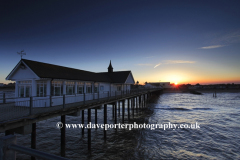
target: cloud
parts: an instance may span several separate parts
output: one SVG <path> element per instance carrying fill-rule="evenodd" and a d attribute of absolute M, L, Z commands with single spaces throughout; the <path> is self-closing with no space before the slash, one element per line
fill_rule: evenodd
<path fill-rule="evenodd" d="M 167 60 L 163 61 L 163 63 L 159 63 L 154 66 L 154 68 L 159 67 L 157 66 L 164 64 L 162 65 L 167 64 L 182 64 L 186 63 L 184 64 L 188 63 L 189 64 L 196 63 L 196 61 L 191 61 L 177 60 Z"/>
<path fill-rule="evenodd" d="M 213 49 L 223 47 L 227 45 L 213 45 L 211 46 L 207 46 L 199 48 L 200 49 Z"/>
<path fill-rule="evenodd" d="M 191 61 L 177 60 L 168 60 L 164 61 L 165 63 L 163 64 L 172 64 L 185 63 L 194 63 L 197 61 Z"/>
<path fill-rule="evenodd" d="M 153 64 L 138 64 L 136 65 L 145 66 L 151 66 Z"/>
<path fill-rule="evenodd" d="M 226 33 L 228 34 L 223 34 L 216 36 L 216 37 L 212 42 L 212 44 L 226 44 L 230 45 L 228 44 L 240 43 L 240 29 L 230 32 Z"/>
<path fill-rule="evenodd" d="M 211 45 L 209 46 L 205 46 L 197 49 L 213 49 L 222 47 L 227 46 L 234 44 L 240 43 L 240 29 L 236 29 L 238 30 L 223 33 L 221 32 L 217 33 L 219 32 L 212 33 L 211 35 L 208 35 L 208 39 L 211 39 L 206 42 L 207 43 Z"/>
<path fill-rule="evenodd" d="M 162 64 L 160 63 L 156 65 L 153 67 L 155 68 L 157 67 Z"/>

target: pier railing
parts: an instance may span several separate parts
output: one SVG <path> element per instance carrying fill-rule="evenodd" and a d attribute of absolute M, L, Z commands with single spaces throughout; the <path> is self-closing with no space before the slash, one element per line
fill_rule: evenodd
<path fill-rule="evenodd" d="M 54 111 L 62 110 L 70 108 L 98 102 L 109 100 L 120 99 L 125 97 L 132 96 L 149 92 L 155 91 L 160 89 L 156 88 L 152 89 L 147 89 L 143 88 L 145 89 L 137 89 L 121 91 L 103 92 L 83 94 L 67 95 L 57 96 L 53 96 L 49 95 L 45 97 L 33 97 L 19 98 L 21 97 L 13 98 L 7 98 L 6 99 L 5 94 L 1 100 L 0 98 L 0 123 L 6 121 L 17 119 L 22 118 L 20 117 L 25 117 L 38 114 L 46 113 Z"/>

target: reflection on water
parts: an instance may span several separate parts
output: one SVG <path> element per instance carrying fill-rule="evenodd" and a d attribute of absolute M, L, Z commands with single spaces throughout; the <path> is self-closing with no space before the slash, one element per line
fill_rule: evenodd
<path fill-rule="evenodd" d="M 103 129 L 92 129 L 92 151 L 90 154 L 87 149 L 87 129 L 82 137 L 80 129 L 66 129 L 66 157 L 72 159 L 240 159 L 240 155 L 239 151 L 240 147 L 240 93 L 219 93 L 217 98 L 213 98 L 211 93 L 207 93 L 203 95 L 196 95 L 184 93 L 167 93 L 151 99 L 148 105 L 148 109 L 139 110 L 138 112 L 135 111 L 134 120 L 132 114 L 130 122 L 127 121 L 127 107 L 125 113 L 125 123 L 131 123 L 135 122 L 139 124 L 148 123 L 148 124 L 165 123 L 169 122 L 178 124 L 185 123 L 192 123 L 199 122 L 201 129 L 169 129 L 165 130 L 161 129 L 152 130 L 148 129 L 135 129 L 130 131 L 126 129 L 109 129 L 107 132 L 107 141 L 103 142 Z M 43 151 L 58 155 L 60 155 L 60 131 L 55 126 L 58 121 L 60 121 L 60 117 L 57 117 L 37 123 L 37 149 Z M 18 143 L 26 147 L 30 147 L 30 135 L 17 135 Z M 81 117 L 73 117 L 67 116 L 66 123 L 81 123 Z M 112 111 L 111 106 L 108 106 L 108 123 L 114 123 L 112 116 Z M 98 109 L 98 123 L 103 123 L 103 110 Z M 19 159 L 29 159 L 29 156 L 18 154 Z M 118 114 L 118 122 L 121 122 L 121 115 Z M 92 122 L 94 122 L 94 111 L 92 111 Z M 85 117 L 87 121 L 87 112 Z"/>

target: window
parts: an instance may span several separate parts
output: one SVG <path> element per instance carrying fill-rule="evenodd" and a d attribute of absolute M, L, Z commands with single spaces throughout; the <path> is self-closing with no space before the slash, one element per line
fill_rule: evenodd
<path fill-rule="evenodd" d="M 94 85 L 94 93 L 98 93 L 98 83 L 97 83 L 95 84 Z"/>
<path fill-rule="evenodd" d="M 18 86 L 18 89 L 19 97 L 24 97 L 24 86 Z"/>
<path fill-rule="evenodd" d="M 46 95 L 47 91 L 47 82 L 45 81 L 37 81 L 37 96 L 40 97 L 46 97 L 47 93 Z"/>
<path fill-rule="evenodd" d="M 75 83 L 73 82 L 66 82 L 66 93 L 67 95 L 71 95 L 75 94 Z"/>
<path fill-rule="evenodd" d="M 32 86 L 31 81 L 19 81 L 18 88 L 18 97 L 30 97 L 31 95 L 31 84 Z"/>
<path fill-rule="evenodd" d="M 121 91 L 122 86 L 121 88 L 121 86 L 117 86 L 117 91 Z"/>
<path fill-rule="evenodd" d="M 52 95 L 55 96 L 61 96 L 63 93 L 63 85 L 62 87 L 63 82 L 61 81 L 52 81 L 52 89 L 51 87 L 52 91 Z"/>
<path fill-rule="evenodd" d="M 103 91 L 104 90 L 104 86 L 100 86 L 100 91 Z"/>
<path fill-rule="evenodd" d="M 25 91 L 25 97 L 30 97 L 31 93 L 31 86 L 26 86 L 26 91 L 25 89 L 26 93 Z"/>
<path fill-rule="evenodd" d="M 82 82 L 77 82 L 77 94 L 83 94 L 84 92 L 84 83 Z"/>
<path fill-rule="evenodd" d="M 86 83 L 86 92 L 88 93 L 92 93 L 92 84 L 90 83 Z"/>

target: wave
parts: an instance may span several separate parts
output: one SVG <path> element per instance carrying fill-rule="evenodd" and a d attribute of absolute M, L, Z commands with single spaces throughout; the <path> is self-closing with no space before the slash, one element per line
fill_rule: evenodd
<path fill-rule="evenodd" d="M 232 98 L 232 100 L 240 99 L 240 96 L 235 96 L 237 97 Z"/>
<path fill-rule="evenodd" d="M 192 110 L 213 110 L 210 108 L 192 108 Z"/>
<path fill-rule="evenodd" d="M 185 111 L 189 111 L 191 109 L 181 108 L 153 108 L 156 109 L 169 110 L 176 110 Z"/>
<path fill-rule="evenodd" d="M 153 108 L 155 109 L 168 110 L 182 111 L 186 111 L 197 110 L 213 110 L 210 108 L 194 108 L 190 109 L 184 108 Z"/>

